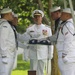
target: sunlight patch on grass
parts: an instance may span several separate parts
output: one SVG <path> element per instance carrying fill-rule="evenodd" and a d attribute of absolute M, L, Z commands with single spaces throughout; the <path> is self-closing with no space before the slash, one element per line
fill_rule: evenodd
<path fill-rule="evenodd" d="M 16 70 L 12 71 L 12 74 L 10 75 L 28 75 L 28 70 Z"/>

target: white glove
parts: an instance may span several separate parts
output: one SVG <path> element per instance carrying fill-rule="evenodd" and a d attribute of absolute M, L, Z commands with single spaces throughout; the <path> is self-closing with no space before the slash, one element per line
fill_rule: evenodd
<path fill-rule="evenodd" d="M 52 43 L 53 45 L 57 43 L 57 34 L 55 34 L 51 36 L 46 38 L 46 39 L 51 41 L 51 45 Z"/>
<path fill-rule="evenodd" d="M 62 59 L 65 64 L 68 60 L 66 56 L 63 58 Z"/>
<path fill-rule="evenodd" d="M 49 54 L 48 59 L 52 60 L 51 59 L 53 58 L 53 54 Z"/>
<path fill-rule="evenodd" d="M 9 58 L 5 57 L 3 59 L 2 57 L 2 61 L 4 64 L 8 64 L 8 59 Z"/>

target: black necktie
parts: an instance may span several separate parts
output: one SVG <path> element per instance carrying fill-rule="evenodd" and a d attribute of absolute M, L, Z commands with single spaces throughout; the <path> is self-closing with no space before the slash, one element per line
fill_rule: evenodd
<path fill-rule="evenodd" d="M 11 26 L 12 30 L 13 29 L 15 37 L 16 47 L 18 50 L 18 46 L 17 35 L 16 30 L 14 26 L 15 25 L 11 25 L 13 24 L 9 21 L 8 21 Z"/>
<path fill-rule="evenodd" d="M 12 26 L 12 28 L 14 32 L 15 36 L 16 47 L 18 50 L 18 46 L 17 35 L 16 30 L 14 26 Z"/>

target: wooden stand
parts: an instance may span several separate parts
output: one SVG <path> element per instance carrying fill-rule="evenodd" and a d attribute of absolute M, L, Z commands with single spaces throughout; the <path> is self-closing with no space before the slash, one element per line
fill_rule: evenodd
<path fill-rule="evenodd" d="M 29 70 L 28 73 L 28 75 L 36 75 L 36 71 L 34 70 Z"/>

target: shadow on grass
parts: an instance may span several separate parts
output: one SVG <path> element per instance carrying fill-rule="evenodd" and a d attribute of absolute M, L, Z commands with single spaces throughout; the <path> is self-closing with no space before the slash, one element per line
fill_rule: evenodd
<path fill-rule="evenodd" d="M 17 68 L 14 70 L 26 70 L 30 69 L 30 65 L 29 61 L 27 62 L 22 60 L 22 55 L 18 55 L 18 57 Z"/>
<path fill-rule="evenodd" d="M 24 62 L 22 63 L 18 63 L 17 66 L 16 70 L 28 70 L 30 68 L 29 63 L 30 62 Z"/>

